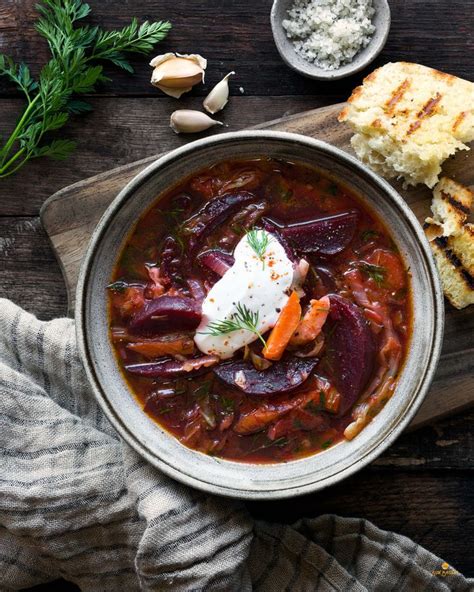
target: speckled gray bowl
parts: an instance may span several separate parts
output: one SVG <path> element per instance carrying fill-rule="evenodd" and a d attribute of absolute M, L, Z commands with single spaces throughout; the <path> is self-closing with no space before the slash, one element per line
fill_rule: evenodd
<path fill-rule="evenodd" d="M 305 60 L 296 53 L 292 41 L 288 39 L 282 25 L 282 21 L 287 17 L 287 12 L 295 0 L 274 0 L 271 12 L 271 24 L 274 40 L 280 55 L 287 65 L 301 74 L 307 77 L 320 80 L 337 80 L 351 75 L 363 69 L 374 60 L 384 47 L 389 33 L 391 21 L 390 8 L 387 0 L 373 0 L 373 4 L 376 11 L 372 21 L 376 29 L 368 45 L 364 48 L 354 57 L 353 61 L 335 70 L 325 70 Z"/>
<path fill-rule="evenodd" d="M 444 316 L 442 293 L 429 246 L 422 230 L 408 206 L 391 186 L 352 157 L 330 145 L 301 135 L 264 131 L 249 131 L 224 134 L 190 143 L 157 160 L 131 181 L 120 193 L 105 213 L 93 235 L 80 275 L 77 294 L 76 317 L 78 342 L 88 376 L 96 396 L 109 419 L 123 438 L 146 459 L 171 477 L 202 490 L 240 498 L 267 499 L 294 496 L 323 488 L 336 483 L 367 465 L 385 450 L 406 427 L 418 409 L 430 385 L 440 353 Z M 106 288 L 111 279 L 114 264 L 132 228 L 144 211 L 165 191 L 190 174 L 223 159 L 264 156 L 310 164 L 344 182 L 360 195 L 390 226 L 401 252 L 412 271 L 414 300 L 414 335 L 396 391 L 381 413 L 351 442 L 345 441 L 325 451 L 310 457 L 285 463 L 268 465 L 234 462 L 211 457 L 185 447 L 146 415 L 130 391 L 117 365 L 108 335 Z"/>

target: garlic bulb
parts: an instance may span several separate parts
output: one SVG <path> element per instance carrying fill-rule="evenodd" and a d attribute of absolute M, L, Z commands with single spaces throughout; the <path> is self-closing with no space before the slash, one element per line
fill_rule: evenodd
<path fill-rule="evenodd" d="M 213 114 L 223 109 L 228 102 L 229 92 L 228 80 L 231 75 L 235 75 L 234 70 L 228 74 L 218 83 L 214 87 L 205 99 L 203 103 L 204 108 L 210 113 Z"/>
<path fill-rule="evenodd" d="M 149 64 L 154 68 L 151 79 L 151 83 L 168 95 L 176 98 L 180 98 L 182 94 L 190 91 L 195 84 L 204 81 L 204 73 L 208 61 L 201 56 L 196 54 L 180 54 L 168 53 L 155 57 Z"/>
<path fill-rule="evenodd" d="M 170 127 L 177 133 L 197 133 L 208 129 L 216 125 L 223 125 L 222 122 L 214 120 L 204 113 L 194 110 L 183 109 L 172 112 L 170 119 Z"/>

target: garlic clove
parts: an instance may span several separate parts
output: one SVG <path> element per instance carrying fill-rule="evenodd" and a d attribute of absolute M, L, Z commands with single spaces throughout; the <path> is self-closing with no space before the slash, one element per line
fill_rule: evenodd
<path fill-rule="evenodd" d="M 172 112 L 170 119 L 170 126 L 176 134 L 183 133 L 197 133 L 208 129 L 216 125 L 224 125 L 222 122 L 214 120 L 204 113 L 196 110 L 189 110 L 183 109 Z"/>
<path fill-rule="evenodd" d="M 207 65 L 207 60 L 196 54 L 180 54 L 169 53 L 154 57 L 149 64 L 154 68 L 151 79 L 152 84 L 167 94 L 176 98 L 191 90 L 194 85 L 204 81 L 204 72 Z"/>
<path fill-rule="evenodd" d="M 213 88 L 205 99 L 203 103 L 205 110 L 212 114 L 214 114 L 219 111 L 223 109 L 228 102 L 229 92 L 228 80 L 231 75 L 235 75 L 234 70 L 228 74 L 218 83 Z"/>

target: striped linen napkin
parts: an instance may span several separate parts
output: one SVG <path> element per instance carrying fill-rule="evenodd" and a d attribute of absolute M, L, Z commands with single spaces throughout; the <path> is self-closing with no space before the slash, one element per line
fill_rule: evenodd
<path fill-rule="evenodd" d="M 472 591 L 474 583 L 452 569 L 444 578 L 439 576 L 441 560 L 402 535 L 381 531 L 368 521 L 327 516 L 298 522 L 293 527 L 252 521 L 242 503 L 205 494 L 178 484 L 148 464 L 120 439 L 99 408 L 89 388 L 77 352 L 73 320 L 64 318 L 43 323 L 5 299 L 0 301 L 0 587 L 1 591 L 17 590 L 62 577 L 77 584 L 83 591 L 104 592 L 223 590 L 227 591 L 367 591 Z"/>

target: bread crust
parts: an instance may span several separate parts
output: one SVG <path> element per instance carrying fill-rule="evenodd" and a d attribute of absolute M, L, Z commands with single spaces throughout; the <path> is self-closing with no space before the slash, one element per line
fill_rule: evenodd
<path fill-rule="evenodd" d="M 474 84 L 446 73 L 417 64 L 406 62 L 389 63 L 375 70 L 365 78 L 362 85 L 355 88 L 338 117 L 340 122 L 347 122 L 356 133 L 352 141 L 353 148 L 363 161 L 386 177 L 400 177 L 409 185 L 424 183 L 433 188 L 438 180 L 443 161 L 458 150 L 469 149 L 466 143 L 474 140 Z"/>
<path fill-rule="evenodd" d="M 430 243 L 443 286 L 444 293 L 453 306 L 460 309 L 474 303 L 474 225 L 467 221 L 474 198 L 474 194 L 470 189 L 451 179 L 443 177 L 435 188 L 432 206 L 433 218 L 427 218 L 424 227 L 425 233 Z"/>

